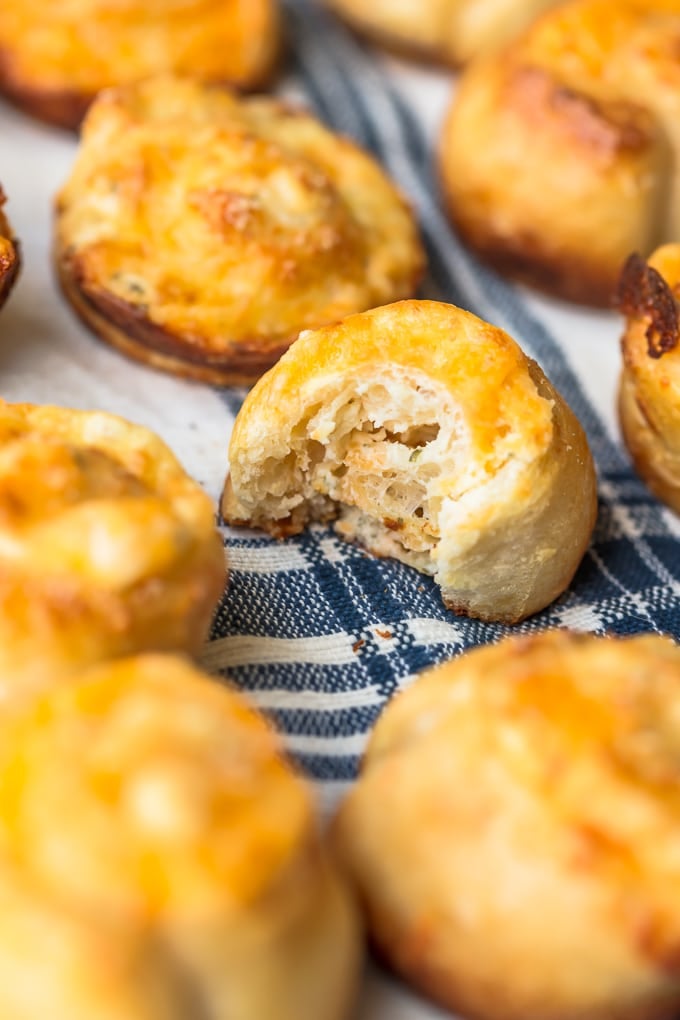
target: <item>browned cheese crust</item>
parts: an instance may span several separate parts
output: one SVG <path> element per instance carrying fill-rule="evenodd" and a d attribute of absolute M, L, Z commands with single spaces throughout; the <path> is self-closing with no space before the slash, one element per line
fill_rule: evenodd
<path fill-rule="evenodd" d="M 18 243 L 3 210 L 6 198 L 0 186 L 0 308 L 8 296 L 20 270 L 20 252 Z"/>
<path fill-rule="evenodd" d="M 77 128 L 95 95 L 103 88 L 134 81 L 161 72 L 177 72 L 246 89 L 260 88 L 269 79 L 281 49 L 280 17 L 276 0 L 120 0 L 114 6 L 104 0 L 74 0 L 61 4 L 48 0 L 24 0 L 0 6 L 0 91 L 23 110 L 40 119 L 65 128 Z"/>
<path fill-rule="evenodd" d="M 102 664 L 52 688 L 0 721 L 0 1013 L 4 1020 L 208 1020 L 345 1020 L 356 990 L 362 948 L 353 902 L 319 835 L 312 792 L 285 759 L 274 729 L 237 693 L 171 656 L 147 655 Z"/>
<path fill-rule="evenodd" d="M 388 48 L 417 59 L 456 67 L 494 48 L 518 32 L 541 12 L 556 5 L 560 0 L 456 0 L 377 0 L 368 4 L 363 0 L 327 0 L 328 4 L 356 30 Z"/>
<path fill-rule="evenodd" d="M 280 538 L 297 533 L 311 521 L 332 521 L 340 536 L 360 542 L 376 555 L 394 557 L 435 578 L 446 605 L 458 614 L 513 624 L 545 607 L 567 588 L 588 545 L 597 510 L 595 471 L 585 435 L 570 409 L 540 370 L 505 332 L 449 304 L 408 300 L 366 312 L 316 331 L 307 331 L 249 393 L 236 420 L 229 449 L 230 471 L 222 499 L 222 514 L 230 524 L 261 528 Z"/>
<path fill-rule="evenodd" d="M 680 0 L 572 0 L 540 18 L 515 41 L 469 69 L 462 78 L 446 119 L 440 143 L 439 162 L 445 202 L 461 235 L 476 252 L 502 272 L 562 298 L 596 306 L 611 306 L 621 266 L 632 250 L 647 254 L 659 243 L 680 234 L 680 66 L 677 55 L 680 44 Z"/>
<path fill-rule="evenodd" d="M 281 356 L 300 331 L 412 293 L 422 274 L 424 258 L 415 223 L 405 201 L 374 161 L 350 142 L 331 133 L 308 114 L 267 98 L 240 100 L 226 90 L 168 77 L 104 93 L 92 108 L 84 126 L 82 148 L 71 177 L 57 200 L 56 263 L 63 291 L 82 319 L 102 338 L 138 360 L 191 378 L 230 385 L 252 383 Z"/>
<path fill-rule="evenodd" d="M 382 956 L 405 978 L 456 1015 L 479 1020 L 673 1020 L 680 1007 L 680 915 L 675 898 L 680 876 L 676 837 L 680 820 L 680 777 L 677 752 L 680 741 L 680 648 L 657 635 L 620 639 L 553 631 L 471 651 L 421 676 L 386 707 L 370 739 L 359 779 L 341 806 L 333 831 L 336 848 L 362 899 L 371 935 Z"/>
<path fill-rule="evenodd" d="M 618 303 L 627 320 L 622 341 L 623 362 L 619 392 L 619 415 L 623 437 L 637 471 L 657 497 L 680 515 L 680 245 L 672 244 L 659 248 L 647 263 L 637 255 L 627 261 L 620 281 Z"/>
<path fill-rule="evenodd" d="M 146 650 L 174 650 L 196 654 L 204 641 L 217 600 L 225 584 L 224 548 L 215 527 L 212 501 L 185 472 L 162 441 L 147 430 L 108 414 L 30 405 L 0 404 L 0 699 L 18 697 L 99 660 Z"/>

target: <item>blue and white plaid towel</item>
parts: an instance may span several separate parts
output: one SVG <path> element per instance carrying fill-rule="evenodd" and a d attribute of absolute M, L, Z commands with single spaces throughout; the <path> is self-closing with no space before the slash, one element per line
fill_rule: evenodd
<path fill-rule="evenodd" d="M 336 538 L 328 528 L 315 527 L 307 534 L 280 543 L 253 533 L 223 530 L 231 564 L 231 586 L 217 614 L 204 662 L 213 671 L 225 671 L 276 719 L 300 765 L 333 797 L 355 774 L 366 737 L 387 699 L 419 671 L 469 647 L 498 640 L 508 628 L 457 618 L 443 608 L 434 581 L 398 563 L 372 557 Z M 377 156 L 410 197 L 420 220 L 430 260 L 427 294 L 459 305 L 506 329 L 536 359 L 573 408 L 587 432 L 600 477 L 600 512 L 594 540 L 569 590 L 558 602 L 512 631 L 534 632 L 554 625 L 621 634 L 660 630 L 680 638 L 680 527 L 631 472 L 627 455 L 612 439 L 554 337 L 532 313 L 522 292 L 480 267 L 458 242 L 437 202 L 431 150 L 417 120 L 375 58 L 329 16 L 307 0 L 287 3 L 296 88 L 327 124 L 351 136 Z M 237 412 L 241 395 L 226 390 L 224 398 L 232 415 Z"/>

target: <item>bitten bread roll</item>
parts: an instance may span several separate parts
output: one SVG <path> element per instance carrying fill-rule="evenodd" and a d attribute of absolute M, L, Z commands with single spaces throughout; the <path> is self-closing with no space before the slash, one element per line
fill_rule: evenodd
<path fill-rule="evenodd" d="M 175 650 L 197 653 L 203 641 L 225 579 L 224 549 L 215 527 L 212 501 L 186 474 L 165 444 L 150 431 L 108 414 L 0 402 L 0 700 L 31 691 L 45 682 L 101 660 L 146 650 Z"/>
<path fill-rule="evenodd" d="M 413 293 L 422 273 L 423 254 L 413 218 L 402 197 L 373 160 L 347 140 L 331 133 L 310 115 L 268 98 L 240 100 L 224 89 L 206 87 L 188 80 L 165 77 L 103 94 L 93 106 L 84 127 L 82 148 L 70 179 L 57 200 L 56 259 L 64 293 L 84 321 L 105 340 L 140 361 L 192 378 L 229 385 L 251 383 L 276 361 L 301 330 Z"/>
<path fill-rule="evenodd" d="M 369 5 L 363 0 L 326 0 L 330 5 L 356 29 L 389 46 L 424 59 L 456 66 L 492 49 L 518 32 L 542 11 L 555 5 L 560 0 L 374 0 Z"/>
<path fill-rule="evenodd" d="M 377 555 L 391 556 L 435 577 L 445 604 L 459 614 L 514 623 L 546 606 L 568 586 L 588 543 L 596 515 L 596 478 L 586 438 L 574 415 L 540 370 L 506 333 L 453 306 L 427 301 L 411 301 L 373 310 L 302 336 L 249 394 L 236 420 L 229 450 L 230 472 L 221 503 L 227 523 L 262 528 L 275 535 L 297 534 L 309 521 L 334 519 L 338 534 L 359 541 Z"/>
<path fill-rule="evenodd" d="M 669 640 L 650 635 L 623 640 L 547 631 L 471 652 L 425 674 L 387 706 L 371 738 L 359 780 L 341 808 L 333 831 L 341 859 L 360 891 L 375 944 L 401 974 L 456 1014 L 483 1020 L 673 1020 L 680 1007 L 680 933 L 678 832 L 680 823 L 680 649 Z"/>
<path fill-rule="evenodd" d="M 9 294 L 18 273 L 20 265 L 19 247 L 10 225 L 3 211 L 3 206 L 7 200 L 0 186 L 0 308 Z"/>
<path fill-rule="evenodd" d="M 656 496 L 680 515 L 680 244 L 665 246 L 656 251 L 647 265 L 638 255 L 630 257 L 622 275 L 619 291 L 619 304 L 627 319 L 622 342 L 623 363 L 619 394 L 619 416 L 624 439 L 638 472 Z"/>
<path fill-rule="evenodd" d="M 39 697 L 15 718 L 3 722 L 0 755 L 0 869 L 14 869 L 39 903 L 60 908 L 89 930 L 92 946 L 114 939 L 136 960 L 136 967 L 119 965 L 121 954 L 114 943 L 109 977 L 117 1004 L 127 1002 L 130 1012 L 107 1010 L 108 1000 L 89 1017 L 137 1020 L 342 1020 L 355 993 L 361 946 L 353 903 L 320 842 L 311 792 L 283 758 L 274 730 L 239 696 L 170 656 L 144 656 L 102 665 Z M 0 1008 L 23 991 L 11 983 L 22 978 L 8 967 L 19 947 L 4 932 L 17 921 L 12 903 L 0 919 L 0 973 L 8 987 L 0 988 Z M 78 947 L 84 971 L 64 972 L 78 1019 L 88 1017 L 78 995 L 91 992 L 92 978 L 86 944 Z M 20 1020 L 75 1020 L 72 1012 L 56 1012 L 52 999 L 42 999 L 42 1008 L 27 1009 Z M 52 965 L 40 942 L 33 977 L 36 1003 L 43 984 L 42 967 Z M 3 1018 L 17 1020 L 15 1012 L 2 1010 Z"/>
<path fill-rule="evenodd" d="M 668 0 L 574 0 L 542 16 L 520 38 L 495 55 L 472 66 L 462 78 L 444 126 L 440 149 L 440 167 L 446 201 L 461 235 L 477 253 L 504 272 L 561 297 L 593 305 L 611 305 L 621 266 L 632 250 L 647 254 L 659 243 L 680 237 L 680 66 L 676 49 L 680 33 L 680 1 Z"/>
<path fill-rule="evenodd" d="M 280 50 L 280 28 L 277 0 L 114 0 L 22 0 L 0 4 L 0 92 L 27 112 L 50 123 L 76 129 L 94 96 L 105 87 L 132 82 L 164 71 L 190 74 L 200 79 L 228 83 L 245 89 L 261 86 L 270 75 Z"/>

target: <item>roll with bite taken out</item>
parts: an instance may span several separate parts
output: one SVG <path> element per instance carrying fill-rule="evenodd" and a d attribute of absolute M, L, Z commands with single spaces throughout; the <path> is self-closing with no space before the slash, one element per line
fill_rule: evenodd
<path fill-rule="evenodd" d="M 340 536 L 359 541 L 375 554 L 394 557 L 434 577 L 446 605 L 456 612 L 485 620 L 516 622 L 546 606 L 568 586 L 589 541 L 596 514 L 596 483 L 592 459 L 584 433 L 571 411 L 540 370 L 506 333 L 449 304 L 412 300 L 379 308 L 302 335 L 279 363 L 250 392 L 236 420 L 229 450 L 230 471 L 222 501 L 222 514 L 229 524 L 261 528 L 277 536 L 297 534 L 311 521 L 333 520 Z"/>

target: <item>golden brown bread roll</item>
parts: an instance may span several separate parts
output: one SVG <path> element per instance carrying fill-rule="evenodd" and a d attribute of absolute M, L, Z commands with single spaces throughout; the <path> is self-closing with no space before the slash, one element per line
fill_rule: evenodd
<path fill-rule="evenodd" d="M 564 298 L 604 306 L 611 303 L 622 263 L 632 250 L 648 254 L 657 244 L 680 235 L 680 71 L 676 46 L 680 33 L 680 1 L 671 0 L 573 0 L 540 17 L 516 42 L 470 68 L 462 79 L 445 122 L 440 149 L 440 165 L 445 195 L 454 222 L 471 248 L 502 271 Z"/>
<path fill-rule="evenodd" d="M 560 0 L 374 0 L 369 5 L 363 0 L 326 0 L 329 4 L 358 30 L 387 45 L 423 58 L 456 66 L 492 49 L 519 31 L 542 11 L 555 5 Z"/>
<path fill-rule="evenodd" d="M 355 993 L 361 946 L 353 903 L 320 842 L 311 792 L 283 758 L 274 730 L 235 692 L 218 685 L 172 656 L 142 656 L 99 666 L 47 692 L 3 723 L 0 753 L 0 877 L 16 872 L 26 893 L 43 911 L 48 930 L 39 934 L 33 973 L 34 997 L 19 1016 L 4 1004 L 22 1000 L 21 973 L 10 967 L 21 954 L 21 925 L 33 923 L 28 910 L 0 893 L 0 1010 L 5 1020 L 100 1020 L 313 1020 L 342 1020 Z M 64 924 L 48 915 L 59 910 L 81 930 L 63 932 Z M 88 1014 L 98 983 L 108 1000 Z M 55 979 L 55 957 L 66 957 L 62 976 Z M 103 972 L 98 952 L 109 954 L 109 973 Z M 56 984 L 58 1010 L 48 995 Z"/>
<path fill-rule="evenodd" d="M 0 407 L 0 700 L 35 689 L 47 681 L 104 659 L 146 650 L 199 651 L 225 580 L 224 549 L 215 527 L 212 501 L 186 473 L 163 442 L 147 430 L 108 414 L 1 402 Z"/>
<path fill-rule="evenodd" d="M 677 751 L 680 739 L 680 650 L 672 641 L 654 636 L 619 639 L 548 632 L 473 651 L 425 674 L 387 706 L 371 738 L 359 781 L 341 807 L 333 832 L 341 857 L 361 893 L 373 938 L 384 955 L 406 978 L 459 1015 L 497 1020 L 672 1020 L 680 1006 L 680 912 L 678 908 L 680 787 Z"/>
<path fill-rule="evenodd" d="M 638 256 L 632 256 L 625 266 L 619 289 L 619 303 L 627 319 L 622 341 L 623 364 L 619 393 L 619 415 L 623 436 L 638 472 L 658 498 L 680 513 L 680 245 L 674 244 L 658 248 L 647 264 Z"/>
<path fill-rule="evenodd" d="M 80 316 L 104 339 L 137 359 L 179 374 L 216 383 L 250 383 L 275 362 L 300 331 L 412 293 L 422 273 L 423 255 L 416 227 L 402 197 L 373 160 L 346 139 L 334 135 L 309 115 L 268 98 L 240 100 L 225 90 L 175 78 L 165 77 L 103 94 L 91 109 L 84 128 L 82 149 L 70 179 L 57 200 L 56 259 L 64 292 Z"/>
<path fill-rule="evenodd" d="M 451 305 L 412 300 L 369 311 L 314 332 L 304 332 L 282 359 L 250 392 L 236 420 L 229 450 L 230 473 L 222 500 L 222 514 L 229 523 L 264 529 L 275 535 L 295 534 L 310 521 L 334 519 L 337 533 L 360 542 L 376 554 L 394 557 L 434 577 L 447 606 L 460 614 L 513 623 L 546 606 L 568 586 L 587 545 L 596 515 L 595 473 L 586 438 L 574 415 L 540 370 L 506 333 Z"/>
<path fill-rule="evenodd" d="M 243 88 L 258 87 L 269 77 L 280 48 L 280 30 L 277 0 L 116 0 L 115 4 L 104 0 L 25 0 L 0 4 L 0 91 L 24 110 L 45 121 L 71 128 L 77 127 L 91 101 L 102 88 L 133 81 L 166 71 L 189 74 L 205 80 L 230 83 Z"/>
<path fill-rule="evenodd" d="M 6 201 L 4 193 L 0 186 L 0 308 L 6 299 L 12 287 L 18 273 L 20 265 L 19 247 L 10 225 L 3 211 L 3 207 Z"/>

